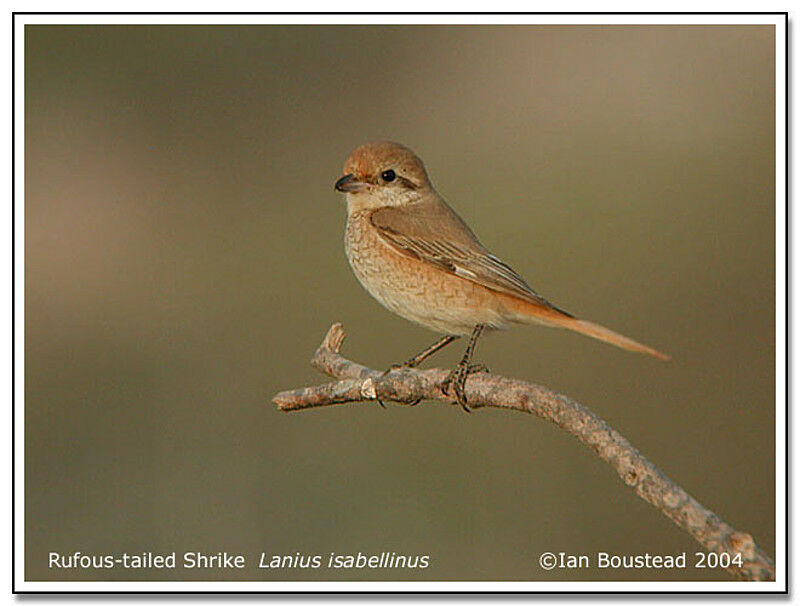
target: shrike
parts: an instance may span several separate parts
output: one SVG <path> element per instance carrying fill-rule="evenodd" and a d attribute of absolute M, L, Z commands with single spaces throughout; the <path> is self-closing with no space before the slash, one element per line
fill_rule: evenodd
<path fill-rule="evenodd" d="M 578 319 L 555 306 L 531 289 L 522 277 L 482 245 L 467 225 L 439 195 L 430 183 L 423 163 L 412 151 L 397 143 L 377 142 L 360 146 L 345 160 L 344 175 L 335 184 L 335 190 L 346 193 L 347 211 L 345 247 L 348 260 L 358 280 L 370 294 L 389 310 L 411 321 L 444 335 L 441 339 L 400 366 L 414 367 L 429 356 L 461 336 L 471 335 L 464 355 L 441 386 L 445 394 L 452 388 L 457 401 L 468 411 L 464 387 L 467 376 L 486 367 L 469 365 L 476 341 L 484 329 L 503 329 L 520 324 L 536 324 L 566 328 L 628 350 L 668 360 L 668 356 L 597 324 Z"/>

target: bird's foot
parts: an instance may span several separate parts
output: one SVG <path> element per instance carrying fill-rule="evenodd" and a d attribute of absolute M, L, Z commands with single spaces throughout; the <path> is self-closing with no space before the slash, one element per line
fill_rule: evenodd
<path fill-rule="evenodd" d="M 418 398 L 410 400 L 398 400 L 397 403 L 404 404 L 408 406 L 416 406 L 421 402 L 423 398 Z M 376 396 L 375 400 L 382 408 L 386 409 L 386 406 L 382 400 Z M 391 369 L 384 374 L 384 375 L 388 373 Z"/>
<path fill-rule="evenodd" d="M 408 401 L 401 401 L 400 403 L 410 406 L 416 406 L 421 402 L 423 398 L 418 398 Z M 384 403 L 381 399 L 376 397 L 377 402 L 382 408 L 386 409 L 386 405 Z"/>
<path fill-rule="evenodd" d="M 382 376 L 385 376 L 392 372 L 396 370 L 408 369 L 415 368 L 418 363 L 414 358 L 405 362 L 398 364 L 393 364 L 386 370 L 382 374 Z M 417 398 L 417 399 L 401 402 L 409 406 L 416 406 L 421 402 L 423 398 Z M 385 408 L 383 402 L 378 399 L 380 405 Z"/>
<path fill-rule="evenodd" d="M 441 392 L 447 396 L 451 387 L 458 403 L 467 413 L 471 412 L 467 400 L 464 389 L 466 380 L 469 375 L 484 372 L 489 372 L 489 368 L 482 364 L 470 365 L 464 363 L 459 363 L 448 375 L 440 386 Z"/>
<path fill-rule="evenodd" d="M 385 376 L 390 373 L 396 370 L 408 369 L 415 368 L 416 365 L 413 360 L 410 360 L 405 362 L 397 364 L 392 364 L 388 369 L 383 372 L 382 376 Z"/>

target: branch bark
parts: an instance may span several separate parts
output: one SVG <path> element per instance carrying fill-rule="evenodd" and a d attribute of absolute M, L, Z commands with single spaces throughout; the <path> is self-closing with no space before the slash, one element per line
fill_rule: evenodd
<path fill-rule="evenodd" d="M 702 505 L 664 474 L 631 445 L 629 441 L 583 405 L 565 396 L 538 385 L 486 373 L 471 375 L 465 389 L 471 408 L 494 407 L 531 413 L 554 423 L 574 436 L 612 466 L 621 479 L 643 499 L 655 507 L 693 537 L 708 551 L 731 556 L 741 554 L 743 564 L 726 569 L 732 574 L 744 580 L 775 581 L 775 564 L 755 543 L 753 537 L 732 527 Z M 312 366 L 339 380 L 326 384 L 280 392 L 272 400 L 284 412 L 347 403 L 375 403 L 378 399 L 409 403 L 418 399 L 452 401 L 452 397 L 442 394 L 439 385 L 448 373 L 442 370 L 398 369 L 386 375 L 345 358 L 339 353 L 345 336 L 342 325 L 337 323 L 332 326 L 312 358 Z"/>

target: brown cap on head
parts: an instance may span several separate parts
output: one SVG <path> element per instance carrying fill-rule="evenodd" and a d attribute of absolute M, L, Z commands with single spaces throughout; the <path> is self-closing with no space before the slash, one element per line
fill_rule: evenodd
<path fill-rule="evenodd" d="M 423 163 L 411 150 L 398 143 L 383 141 L 364 144 L 354 150 L 346 160 L 343 171 L 345 175 L 351 174 L 360 181 L 375 183 L 384 171 L 391 170 L 420 187 L 428 182 L 428 177 Z"/>

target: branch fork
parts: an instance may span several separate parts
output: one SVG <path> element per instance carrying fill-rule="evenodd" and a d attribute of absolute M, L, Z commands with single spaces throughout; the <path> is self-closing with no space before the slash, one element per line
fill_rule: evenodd
<path fill-rule="evenodd" d="M 632 446 L 630 442 L 586 407 L 565 396 L 538 385 L 486 373 L 470 375 L 465 391 L 471 408 L 494 407 L 530 413 L 552 422 L 572 435 L 612 466 L 624 483 L 698 541 L 707 551 L 734 557 L 741 553 L 742 566 L 729 566 L 728 572 L 743 580 L 775 581 L 775 564 L 755 543 L 753 537 L 732 527 L 702 505 L 664 474 Z M 334 323 L 310 361 L 314 367 L 337 380 L 330 383 L 280 392 L 273 399 L 274 404 L 282 411 L 294 411 L 325 406 L 352 403 L 374 403 L 385 399 L 408 405 L 420 399 L 454 402 L 452 397 L 441 392 L 440 386 L 448 375 L 447 371 L 437 369 L 427 370 L 404 368 L 385 373 L 367 367 L 345 358 L 340 353 L 345 336 L 343 325 Z"/>

